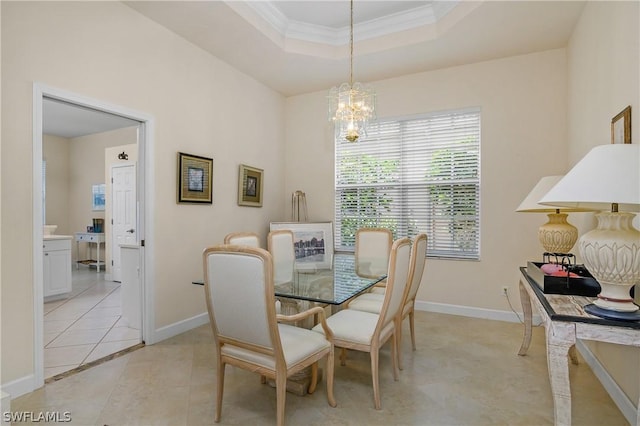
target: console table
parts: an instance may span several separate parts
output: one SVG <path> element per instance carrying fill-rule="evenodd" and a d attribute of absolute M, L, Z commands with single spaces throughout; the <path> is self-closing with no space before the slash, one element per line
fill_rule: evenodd
<path fill-rule="evenodd" d="M 100 271 L 100 267 L 106 264 L 105 262 L 100 260 L 100 248 L 101 244 L 105 243 L 105 233 L 76 232 L 75 234 L 75 238 L 77 249 L 77 253 L 78 259 L 76 263 L 76 269 L 78 269 L 80 263 L 86 263 L 91 266 L 96 266 L 97 272 L 98 274 Z M 81 241 L 89 244 L 89 261 L 84 261 L 80 259 L 80 250 L 79 250 Z M 94 262 L 91 258 L 91 244 L 96 244 L 97 250 L 96 256 L 98 256 Z"/>
<path fill-rule="evenodd" d="M 554 417 L 555 425 L 571 425 L 571 398 L 568 359 L 577 364 L 574 345 L 578 339 L 596 341 L 640 347 L 640 322 L 630 322 L 604 319 L 586 314 L 583 307 L 596 299 L 591 297 L 545 294 L 527 271 L 527 267 L 520 267 L 523 278 L 519 281 L 520 296 L 523 309 L 525 326 L 523 342 L 518 355 L 525 356 L 530 344 L 532 335 L 532 305 L 535 305 L 541 316 L 545 328 L 547 360 L 554 405 Z M 640 402 L 639 400 L 636 425 L 640 426 Z"/>

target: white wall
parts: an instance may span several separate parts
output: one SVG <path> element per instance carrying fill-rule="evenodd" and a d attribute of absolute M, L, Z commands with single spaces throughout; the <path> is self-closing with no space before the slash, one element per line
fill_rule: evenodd
<path fill-rule="evenodd" d="M 2 246 L 12 250 L 2 250 L 1 363 L 2 385 L 28 379 L 33 373 L 33 341 L 32 166 L 32 113 L 33 81 L 153 116 L 155 124 L 152 162 L 155 170 L 154 191 L 154 248 L 155 330 L 206 313 L 202 288 L 191 284 L 192 280 L 201 278 L 201 253 L 204 247 L 221 242 L 227 232 L 242 230 L 258 231 L 265 236 L 269 221 L 281 219 L 285 211 L 283 150 L 284 100 L 282 96 L 222 62 L 119 2 L 1 2 L 2 163 L 1 167 L 2 203 L 12 207 L 2 211 Z M 176 203 L 177 151 L 214 158 L 213 205 L 185 205 Z M 263 208 L 237 207 L 238 166 L 242 163 L 265 169 L 265 189 Z"/>
<path fill-rule="evenodd" d="M 640 4 L 636 2 L 587 2 L 581 18 L 574 31 L 568 47 L 569 115 L 568 139 L 569 165 L 574 165 L 594 146 L 610 143 L 610 120 L 628 105 L 632 106 L 632 144 L 640 143 L 640 59 Z M 593 343 L 588 345 L 633 404 L 637 404 L 640 393 L 640 349 L 601 343 Z M 576 223 L 582 236 L 595 222 Z"/>
<path fill-rule="evenodd" d="M 406 76 L 372 83 L 378 94 L 378 118 L 410 115 L 473 106 L 481 106 L 481 261 L 466 261 L 428 260 L 418 300 L 508 312 L 509 307 L 501 293 L 502 286 L 508 286 L 514 306 L 520 309 L 518 294 L 519 266 L 526 265 L 526 261 L 541 258 L 543 250 L 537 239 L 537 228 L 547 220 L 544 215 L 515 213 L 515 209 L 542 176 L 558 174 L 566 169 L 566 58 L 564 49 L 555 50 Z M 286 99 L 286 193 L 299 189 L 306 191 L 310 220 L 334 220 L 334 162 L 333 133 L 326 119 L 326 93 L 319 92 Z"/>

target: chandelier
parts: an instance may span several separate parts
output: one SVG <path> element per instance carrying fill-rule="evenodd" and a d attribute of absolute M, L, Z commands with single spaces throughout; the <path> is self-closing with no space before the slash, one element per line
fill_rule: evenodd
<path fill-rule="evenodd" d="M 328 97 L 329 105 L 329 120 L 334 122 L 335 126 L 335 133 L 337 138 L 344 139 L 351 142 L 355 142 L 362 136 L 366 136 L 368 121 L 376 119 L 375 106 L 375 93 L 372 88 L 368 85 L 357 82 L 353 83 L 353 49 L 354 39 L 353 35 L 354 31 L 353 18 L 353 0 L 351 0 L 350 33 L 350 77 L 348 83 L 343 83 L 339 86 L 334 87 L 330 89 Z"/>

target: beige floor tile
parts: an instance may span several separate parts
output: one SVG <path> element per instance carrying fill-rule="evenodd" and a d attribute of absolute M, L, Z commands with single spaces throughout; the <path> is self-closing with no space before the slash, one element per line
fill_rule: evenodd
<path fill-rule="evenodd" d="M 102 308 L 96 307 L 87 312 L 83 317 L 84 318 L 109 317 L 113 316 L 117 317 L 121 316 L 121 307 L 117 306 L 118 307 L 112 307 Z"/>
<path fill-rule="evenodd" d="M 103 342 L 108 342 L 135 339 L 139 342 L 141 337 L 141 332 L 140 330 L 128 327 L 121 327 L 115 326 L 109 330 L 109 332 L 104 336 Z"/>
<path fill-rule="evenodd" d="M 76 366 L 80 364 L 96 345 L 88 344 L 86 345 L 81 345 L 51 348 L 44 348 L 44 364 L 45 368 L 49 367 L 66 366 Z"/>
<path fill-rule="evenodd" d="M 96 344 L 100 342 L 110 329 L 106 328 L 104 329 L 72 330 L 68 330 L 63 332 L 54 340 L 45 347 L 50 348 L 69 346 L 91 344 Z"/>
<path fill-rule="evenodd" d="M 526 357 L 516 355 L 522 338 L 522 325 L 423 312 L 417 312 L 416 317 L 418 351 L 412 351 L 410 340 L 405 338 L 401 347 L 405 366 L 397 382 L 392 378 L 389 346 L 382 347 L 380 362 L 380 383 L 382 410 L 374 410 L 369 355 L 364 353 L 349 351 L 346 367 L 335 364 L 335 395 L 339 406 L 331 408 L 326 398 L 326 379 L 322 380 L 314 394 L 301 397 L 291 394 L 286 395 L 285 422 L 290 425 L 375 425 L 454 425 L 477 426 L 512 425 L 532 426 L 553 424 L 553 408 L 546 363 L 544 328 L 534 328 L 532 344 Z M 206 325 L 150 346 L 145 347 L 57 381 L 11 402 L 13 410 L 68 409 L 74 417 L 73 425 L 212 425 L 214 416 L 216 371 L 210 326 Z M 273 425 L 275 421 L 275 389 L 261 383 L 257 374 L 227 366 L 221 425 Z M 573 425 L 628 425 L 626 421 L 586 363 L 570 366 L 573 406 Z M 404 323 L 402 332 L 408 337 L 408 324 Z"/>
<path fill-rule="evenodd" d="M 75 323 L 68 328 L 70 330 L 85 330 L 103 328 L 110 328 L 117 322 L 119 317 L 109 317 L 82 318 L 74 322 Z"/>
<path fill-rule="evenodd" d="M 45 334 L 48 333 L 61 332 L 69 328 L 75 321 L 73 320 L 47 320 L 45 316 L 45 319 L 43 327 L 43 331 Z"/>
<path fill-rule="evenodd" d="M 131 340 L 124 340 L 112 342 L 103 342 L 96 345 L 95 347 L 82 363 L 88 363 L 104 357 L 130 347 L 137 345 L 141 341 L 138 339 Z"/>
<path fill-rule="evenodd" d="M 52 341 L 62 333 L 60 332 L 53 332 L 51 333 L 43 333 L 43 343 L 45 347 Z"/>

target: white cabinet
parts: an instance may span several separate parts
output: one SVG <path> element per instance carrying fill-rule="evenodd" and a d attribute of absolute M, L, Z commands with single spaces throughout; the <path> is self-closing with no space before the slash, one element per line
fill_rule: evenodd
<path fill-rule="evenodd" d="M 71 237 L 67 238 L 45 239 L 43 242 L 43 269 L 44 297 L 60 296 L 72 291 L 72 282 L 71 267 L 72 263 L 71 250 Z"/>

